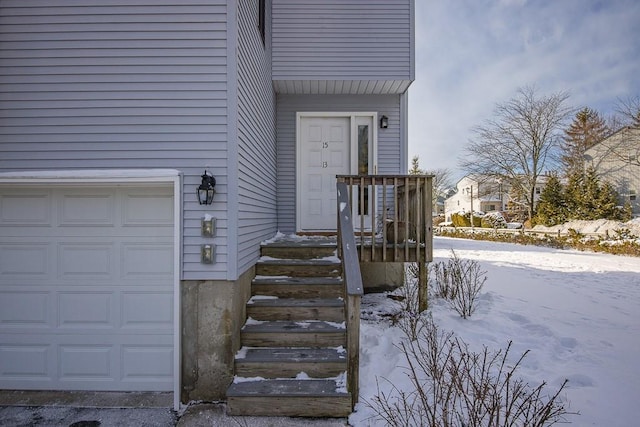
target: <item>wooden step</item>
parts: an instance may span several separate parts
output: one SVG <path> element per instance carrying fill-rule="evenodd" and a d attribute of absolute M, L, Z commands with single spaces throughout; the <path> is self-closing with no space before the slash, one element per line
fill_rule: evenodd
<path fill-rule="evenodd" d="M 250 347 L 337 347 L 342 346 L 346 347 L 346 331 L 343 324 L 339 324 L 321 321 L 298 322 L 292 321 L 268 321 L 264 322 L 248 321 L 241 331 L 241 341 L 243 346 Z"/>
<path fill-rule="evenodd" d="M 275 296 L 283 298 L 333 298 L 344 297 L 343 280 L 339 277 L 279 277 L 257 276 L 252 283 L 252 295 L 266 295 Z"/>
<path fill-rule="evenodd" d="M 334 322 L 345 322 L 344 301 L 338 298 L 328 299 L 314 299 L 286 298 L 255 296 L 247 302 L 247 316 L 255 320 L 322 320 Z"/>
<path fill-rule="evenodd" d="M 230 415 L 244 415 L 308 417 L 347 417 L 351 412 L 351 396 L 332 379 L 306 379 L 302 380 L 286 379 L 274 379 L 268 380 L 234 383 L 227 389 L 227 410 Z"/>
<path fill-rule="evenodd" d="M 295 378 L 301 371 L 313 378 L 321 378 L 336 377 L 347 370 L 347 352 L 341 347 L 333 348 L 242 348 L 238 353 L 235 360 L 235 375 L 242 377 L 287 378 Z"/>
<path fill-rule="evenodd" d="M 260 255 L 273 258 L 290 259 L 311 259 L 331 257 L 336 255 L 336 243 L 334 240 L 333 243 L 321 245 L 310 244 L 293 246 L 282 243 L 265 245 L 260 248 Z"/>
<path fill-rule="evenodd" d="M 294 244 L 287 242 L 279 242 L 264 244 L 261 247 L 261 255 L 275 258 L 288 259 L 314 259 L 335 256 L 337 247 L 335 239 L 331 240 L 326 239 L 324 240 L 311 240 L 307 241 L 303 240 Z"/>
<path fill-rule="evenodd" d="M 282 259 L 260 258 L 256 265 L 256 276 L 307 277 L 338 277 L 341 273 L 341 262 L 337 259 L 318 259 L 312 260 Z"/>

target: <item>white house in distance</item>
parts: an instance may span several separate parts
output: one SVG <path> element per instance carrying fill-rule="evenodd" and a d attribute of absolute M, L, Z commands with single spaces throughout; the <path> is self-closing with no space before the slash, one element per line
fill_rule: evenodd
<path fill-rule="evenodd" d="M 640 127 L 625 127 L 614 133 L 589 149 L 585 153 L 585 167 L 593 166 L 599 177 L 603 180 L 613 185 L 620 197 L 620 204 L 630 203 L 634 216 L 640 215 L 640 200 L 638 196 L 640 189 Z"/>
<path fill-rule="evenodd" d="M 367 1 L 247 0 L 37 0 L 4 0 L 0 1 L 0 285 L 0 389 L 27 390 L 146 391 L 173 393 L 174 406 L 193 400 L 224 400 L 234 376 L 234 362 L 262 242 L 280 232 L 336 232 L 336 174 L 407 174 L 407 91 L 414 78 L 414 0 Z M 198 187 L 215 189 L 212 199 L 199 202 Z M 311 197 L 308 187 L 324 189 Z"/>
<path fill-rule="evenodd" d="M 471 175 L 467 175 L 458 181 L 455 186 L 456 192 L 444 201 L 445 221 L 451 221 L 451 215 L 458 212 L 483 211 L 481 212 L 503 211 L 505 206 L 505 196 L 503 193 L 504 189 L 501 183 L 492 178 L 481 178 Z"/>
<path fill-rule="evenodd" d="M 521 212 L 524 209 L 522 204 L 512 198 L 511 189 L 509 185 L 492 176 L 467 175 L 461 179 L 456 184 L 456 192 L 445 200 L 445 217 L 446 221 L 451 221 L 451 214 L 461 212 L 480 211 L 485 213 L 497 211 L 513 213 L 517 210 Z M 538 183 L 535 189 L 534 199 L 536 203 L 548 179 L 548 175 L 542 175 L 538 177 Z"/>

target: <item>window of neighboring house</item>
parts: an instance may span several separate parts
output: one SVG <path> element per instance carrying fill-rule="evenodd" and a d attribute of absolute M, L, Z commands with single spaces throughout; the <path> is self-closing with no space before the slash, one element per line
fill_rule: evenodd
<path fill-rule="evenodd" d="M 541 194 L 541 189 L 540 187 L 536 187 L 535 190 L 535 194 Z"/>
<path fill-rule="evenodd" d="M 636 199 L 636 191 L 634 190 L 630 190 L 629 193 L 629 200 L 631 201 L 635 201 Z"/>
<path fill-rule="evenodd" d="M 265 11 L 266 7 L 266 0 L 258 0 L 258 26 L 262 40 L 264 46 L 265 41 L 266 19 Z"/>
<path fill-rule="evenodd" d="M 495 211 L 496 209 L 496 205 L 492 204 L 489 204 L 487 210 L 490 211 Z"/>

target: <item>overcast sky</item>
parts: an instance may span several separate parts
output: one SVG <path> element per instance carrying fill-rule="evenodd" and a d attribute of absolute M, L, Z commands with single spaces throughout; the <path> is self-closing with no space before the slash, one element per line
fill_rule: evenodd
<path fill-rule="evenodd" d="M 470 129 L 489 118 L 496 104 L 505 102 L 515 96 L 518 87 L 535 86 L 538 94 L 545 95 L 566 90 L 570 95 L 567 106 L 594 108 L 605 116 L 610 114 L 617 99 L 640 95 L 640 0 L 416 0 L 416 79 L 409 90 L 409 159 L 418 154 L 421 169 L 450 168 L 456 180 L 464 174 L 458 167 L 458 159 L 471 136 Z"/>

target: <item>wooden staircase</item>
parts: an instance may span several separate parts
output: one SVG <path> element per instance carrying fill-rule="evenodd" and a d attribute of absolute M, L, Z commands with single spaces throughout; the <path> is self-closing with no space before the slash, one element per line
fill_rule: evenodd
<path fill-rule="evenodd" d="M 227 406 L 230 415 L 295 416 L 312 417 L 347 417 L 352 411 L 352 397 L 346 388 L 347 354 L 347 339 L 345 321 L 344 287 L 341 279 L 342 269 L 340 260 L 336 256 L 336 241 L 328 238 L 311 238 L 291 241 L 284 240 L 262 245 L 260 259 L 256 267 L 256 276 L 252 284 L 252 297 L 247 304 L 247 321 L 241 332 L 241 348 L 235 359 L 235 382 L 227 389 Z"/>

